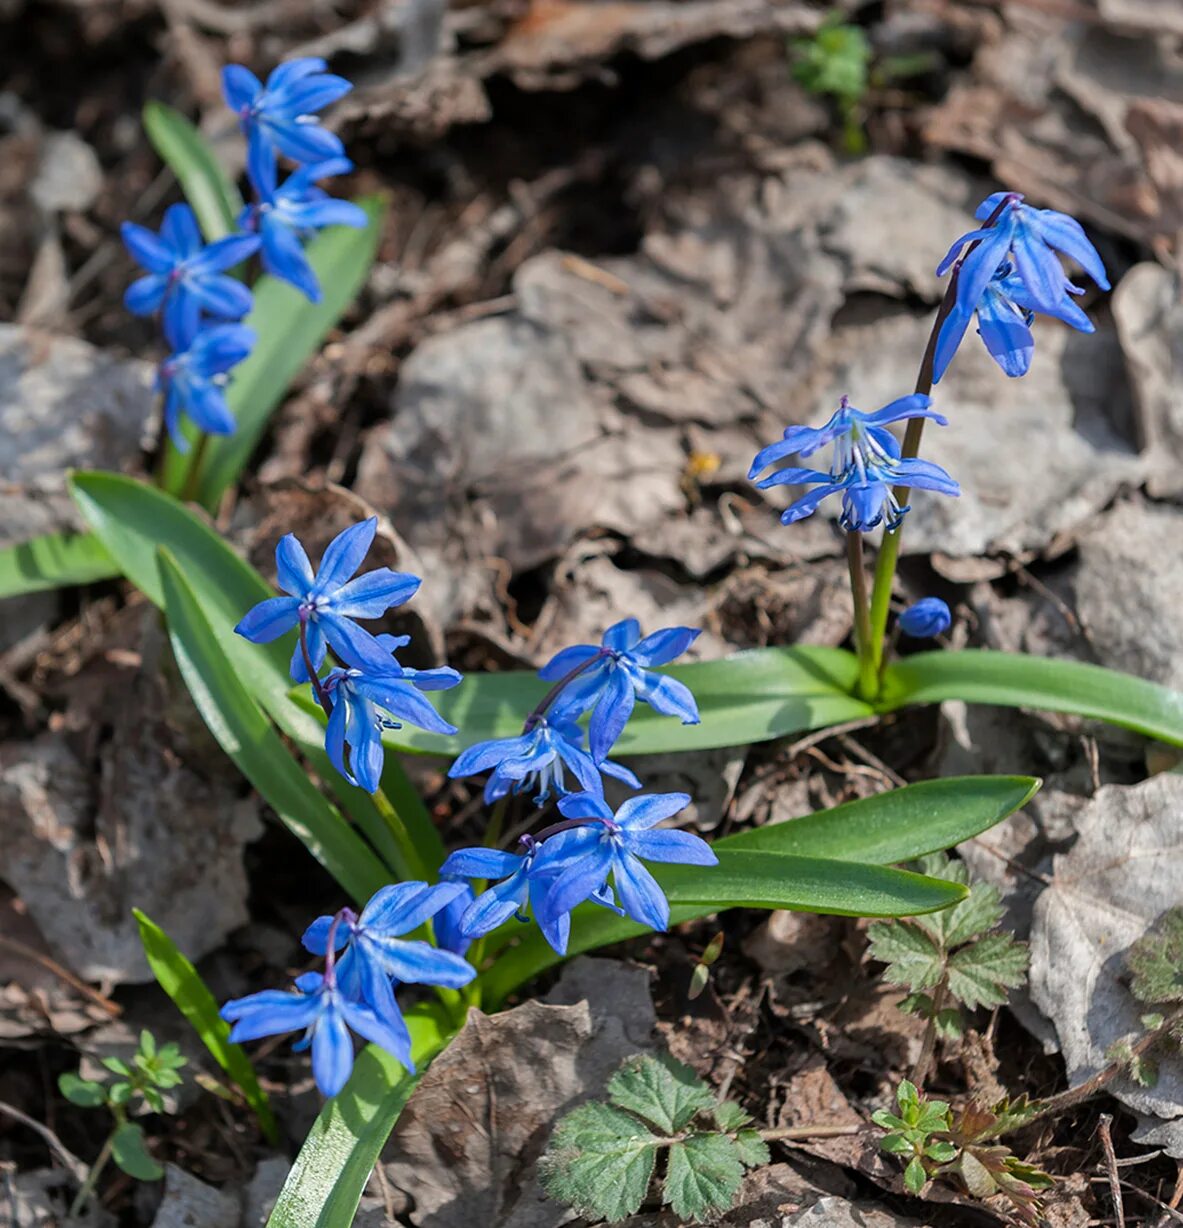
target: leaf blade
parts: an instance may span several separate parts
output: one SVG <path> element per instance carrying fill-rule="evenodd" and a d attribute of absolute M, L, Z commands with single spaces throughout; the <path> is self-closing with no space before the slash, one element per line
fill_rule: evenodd
<path fill-rule="evenodd" d="M 0 599 L 89 583 L 118 576 L 120 570 L 94 534 L 52 533 L 0 549 Z"/>

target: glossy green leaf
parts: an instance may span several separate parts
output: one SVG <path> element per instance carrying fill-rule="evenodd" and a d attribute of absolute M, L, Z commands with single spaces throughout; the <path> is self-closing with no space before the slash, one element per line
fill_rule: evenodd
<path fill-rule="evenodd" d="M 268 1220 L 266 1228 L 339 1228 L 352 1222 L 365 1185 L 383 1147 L 417 1081 L 390 1055 L 370 1044 L 359 1054 L 349 1083 L 338 1096 L 326 1104 L 304 1142 Z M 449 1041 L 454 1030 L 425 1005 L 405 1012 L 416 1066 L 420 1071 Z"/>
<path fill-rule="evenodd" d="M 155 1181 L 163 1177 L 164 1171 L 147 1151 L 142 1126 L 133 1122 L 126 1122 L 117 1129 L 112 1137 L 111 1157 L 120 1169 L 137 1180 L 146 1181 Z"/>
<path fill-rule="evenodd" d="M 84 584 L 117 576 L 119 569 L 94 534 L 51 533 L 0 550 L 0 600 L 36 592 Z"/>
<path fill-rule="evenodd" d="M 172 555 L 163 547 L 158 550 L 161 592 L 174 656 L 200 714 L 221 747 L 310 852 L 358 902 L 366 900 L 389 880 L 386 868 L 309 779 L 241 681 L 236 669 L 221 647 L 189 583 Z"/>
<path fill-rule="evenodd" d="M 295 741 L 319 775 L 330 783 L 341 804 L 397 877 L 414 877 L 400 861 L 397 846 L 368 794 L 348 784 L 331 766 L 323 748 L 323 721 L 290 701 L 288 667 L 295 640 L 294 632 L 270 644 L 255 645 L 234 634 L 234 628 L 245 612 L 260 601 L 275 595 L 273 589 L 208 525 L 203 516 L 166 493 L 134 479 L 111 473 L 74 473 L 69 486 L 82 515 L 128 577 L 155 604 L 163 606 L 163 595 L 156 563 L 156 546 L 165 547 L 174 557 L 236 676 L 287 737 Z"/>
<path fill-rule="evenodd" d="M 321 285 L 323 297 L 319 303 L 311 303 L 290 284 L 264 274 L 253 285 L 254 307 L 243 323 L 255 330 L 258 339 L 249 357 L 234 369 L 226 398 L 238 426 L 233 435 L 210 437 L 202 457 L 195 498 L 206 508 L 215 508 L 222 494 L 239 478 L 289 385 L 318 348 L 363 285 L 374 261 L 386 206 L 380 197 L 367 197 L 356 202 L 365 210 L 370 224 L 362 230 L 339 226 L 324 229 L 304 249 Z M 175 493 L 185 486 L 190 465 L 197 454 L 181 455 L 171 444 L 165 460 L 164 485 Z"/>
<path fill-rule="evenodd" d="M 981 833 L 1024 805 L 1040 783 L 1030 777 L 968 777 L 924 782 L 791 821 L 749 830 L 712 842 L 721 860 L 735 854 L 793 854 L 805 870 L 820 864 L 830 869 L 844 863 L 853 888 L 867 891 L 862 902 L 870 904 L 873 884 L 865 875 L 876 866 L 910 860 L 939 847 L 948 847 Z M 559 959 L 534 927 L 523 927 L 516 946 L 500 951 L 494 964 L 478 981 L 484 1002 L 496 1003 Z M 570 952 L 585 951 L 645 932 L 639 927 L 600 908 L 586 906 L 573 917 Z M 670 892 L 672 924 L 717 912 L 723 895 L 710 877 L 719 868 L 695 870 L 671 866 L 655 868 L 660 882 L 672 888 L 671 875 L 702 876 L 697 888 L 701 902 Z M 814 904 L 797 903 L 796 907 L 819 912 L 825 899 L 818 895 Z M 801 879 L 798 884 L 820 891 L 826 884 Z M 778 888 L 787 895 L 794 887 L 791 881 Z M 684 883 L 675 890 L 690 893 L 696 889 Z"/>
<path fill-rule="evenodd" d="M 59 1075 L 58 1082 L 59 1090 L 70 1102 L 81 1107 L 98 1107 L 104 1105 L 107 1100 L 106 1089 L 98 1082 L 82 1079 L 77 1072 L 67 1071 Z"/>
<path fill-rule="evenodd" d="M 188 202 L 193 209 L 206 240 L 211 242 L 233 232 L 243 205 L 241 196 L 206 139 L 184 115 L 166 104 L 150 101 L 143 109 L 143 124 L 152 145 L 177 178 Z"/>
<path fill-rule="evenodd" d="M 166 933 L 139 909 L 133 909 L 145 955 L 157 981 L 193 1028 L 217 1063 L 238 1086 L 255 1112 L 265 1134 L 273 1144 L 278 1143 L 277 1127 L 266 1094 L 260 1086 L 252 1065 L 244 1050 L 229 1040 L 230 1028 L 220 1016 L 218 1004 L 193 965 Z"/>
<path fill-rule="evenodd" d="M 1177 746 L 1183 746 L 1183 694 L 1139 678 L 1085 663 L 984 650 L 965 650 L 956 652 L 934 651 L 906 657 L 887 668 L 880 709 L 888 712 L 902 706 L 956 699 L 968 702 L 1064 712 L 1105 721 Z"/>

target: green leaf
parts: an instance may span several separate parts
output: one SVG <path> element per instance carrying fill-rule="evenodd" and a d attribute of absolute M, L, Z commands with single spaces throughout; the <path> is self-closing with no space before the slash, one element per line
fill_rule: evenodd
<path fill-rule="evenodd" d="M 30 593 L 83 584 L 118 576 L 119 569 L 94 534 L 74 534 L 52 533 L 0 550 L 0 599 L 19 596 Z"/>
<path fill-rule="evenodd" d="M 161 1113 L 165 1112 L 165 1105 L 163 1099 L 158 1090 L 154 1087 L 145 1087 L 142 1092 L 145 1101 L 154 1112 Z"/>
<path fill-rule="evenodd" d="M 161 158 L 173 172 L 194 212 L 206 240 L 211 242 L 234 232 L 243 204 L 240 194 L 225 172 L 219 159 L 196 127 L 178 111 L 162 103 L 149 101 L 143 109 L 143 125 L 152 144 Z"/>
<path fill-rule="evenodd" d="M 98 1107 L 106 1104 L 107 1096 L 105 1088 L 95 1081 L 82 1079 L 76 1072 L 65 1072 L 59 1076 L 58 1083 L 59 1090 L 71 1103 L 84 1107 Z"/>
<path fill-rule="evenodd" d="M 241 475 L 290 383 L 315 352 L 364 284 L 374 260 L 385 213 L 385 202 L 377 196 L 358 200 L 370 222 L 362 230 L 337 225 L 321 231 L 305 248 L 305 253 L 320 283 L 323 297 L 319 303 L 310 303 L 295 287 L 265 274 L 253 284 L 254 307 L 243 323 L 256 331 L 257 341 L 250 355 L 235 368 L 225 396 L 238 426 L 233 435 L 210 437 L 201 464 L 196 500 L 209 509 L 216 507 L 222 495 Z M 165 488 L 176 493 L 184 486 L 194 454 L 183 456 L 171 444 L 165 460 Z"/>
<path fill-rule="evenodd" d="M 352 1223 L 363 1189 L 387 1139 L 417 1081 L 394 1058 L 370 1044 L 358 1056 L 347 1087 L 325 1105 L 304 1142 L 268 1220 L 266 1228 L 337 1228 Z M 407 1009 L 405 1016 L 411 1037 L 411 1053 L 417 1068 L 423 1069 L 451 1037 L 454 1027 L 442 1023 L 434 1008 L 426 1005 Z"/>
<path fill-rule="evenodd" d="M 127 1082 L 116 1082 L 109 1089 L 109 1099 L 111 1104 L 119 1106 L 126 1105 L 129 1101 L 133 1092 L 133 1088 L 131 1084 Z"/>
<path fill-rule="evenodd" d="M 922 859 L 918 868 L 924 874 L 969 886 L 968 895 L 961 902 L 938 917 L 930 916 L 918 918 L 916 924 L 929 933 L 943 949 L 948 951 L 995 928 L 1004 914 L 999 891 L 992 884 L 983 881 L 970 884 L 968 870 L 963 862 L 950 860 L 946 854 L 938 853 Z"/>
<path fill-rule="evenodd" d="M 942 1164 L 952 1162 L 957 1156 L 958 1148 L 953 1144 L 947 1141 L 937 1140 L 927 1144 L 924 1150 L 925 1157 Z"/>
<path fill-rule="evenodd" d="M 951 994 L 971 1010 L 981 1006 L 992 1008 L 1006 1002 L 1006 989 L 1021 986 L 1026 978 L 1028 955 L 1027 948 L 1006 932 L 987 936 L 954 952 L 948 964 L 948 987 Z"/>
<path fill-rule="evenodd" d="M 713 1213 L 725 1211 L 732 1205 L 743 1178 L 743 1168 L 736 1145 L 729 1137 L 714 1133 L 694 1134 L 669 1148 L 667 1173 L 663 1183 L 664 1200 L 681 1220 L 703 1221 Z"/>
<path fill-rule="evenodd" d="M 1131 991 L 1139 1001 L 1145 1004 L 1183 1002 L 1183 908 L 1176 907 L 1167 911 L 1146 934 L 1132 945 L 1127 956 L 1127 963 L 1131 973 Z M 1161 1026 L 1161 1017 L 1157 1025 L 1145 1024 L 1147 1028 Z"/>
<path fill-rule="evenodd" d="M 732 1133 L 747 1125 L 752 1119 L 737 1101 L 725 1100 L 713 1105 L 711 1112 L 718 1130 L 728 1133 Z"/>
<path fill-rule="evenodd" d="M 130 1066 L 121 1059 L 113 1056 L 109 1056 L 100 1059 L 102 1065 L 111 1072 L 124 1077 L 131 1077 L 133 1072 Z"/>
<path fill-rule="evenodd" d="M 582 1105 L 563 1117 L 555 1128 L 549 1146 L 539 1162 L 539 1175 L 544 1189 L 552 1197 L 566 1203 L 587 1218 L 617 1221 L 635 1213 L 643 1202 L 653 1174 L 659 1140 L 632 1115 L 620 1109 L 595 1101 Z"/>
<path fill-rule="evenodd" d="M 146 1181 L 156 1181 L 164 1176 L 163 1170 L 147 1151 L 142 1129 L 137 1123 L 127 1122 L 118 1128 L 113 1135 L 111 1156 L 120 1169 L 137 1180 Z"/>
<path fill-rule="evenodd" d="M 904 1185 L 906 1190 L 913 1195 L 919 1195 L 928 1181 L 928 1176 L 922 1161 L 919 1157 L 914 1157 L 909 1161 L 904 1174 Z"/>
<path fill-rule="evenodd" d="M 223 652 L 190 585 L 171 554 L 163 547 L 159 552 L 160 581 L 170 640 L 178 666 L 198 709 L 218 743 L 289 828 L 357 901 L 366 900 L 389 880 L 381 860 L 355 835 L 339 812 L 317 790 L 243 685 L 236 668 Z"/>
<path fill-rule="evenodd" d="M 742 1129 L 735 1135 L 735 1141 L 740 1161 L 746 1167 L 758 1167 L 768 1164 L 771 1159 L 769 1147 L 757 1131 L 753 1129 Z"/>
<path fill-rule="evenodd" d="M 163 930 L 139 909 L 133 909 L 145 955 L 157 981 L 192 1027 L 217 1063 L 239 1087 L 254 1111 L 267 1138 L 274 1144 L 278 1139 L 277 1128 L 266 1094 L 260 1086 L 252 1065 L 244 1050 L 229 1041 L 230 1026 L 220 1018 L 218 1004 L 192 964 Z M 163 1069 L 159 1078 L 185 1061 L 181 1055 L 167 1052 L 175 1046 L 165 1046 L 158 1055 Z"/>
<path fill-rule="evenodd" d="M 671 667 L 664 671 L 691 688 L 700 707 L 701 723 L 689 727 L 640 704 L 614 749 L 615 756 L 698 750 L 759 742 L 870 715 L 870 706 L 850 696 L 857 674 L 857 662 L 851 653 L 827 647 L 800 646 L 746 651 L 718 660 Z M 387 747 L 450 756 L 477 741 L 520 734 L 524 717 L 545 694 L 550 686 L 525 670 L 491 674 L 471 674 L 456 689 L 440 693 L 437 704 L 442 716 L 462 730 L 456 737 L 443 737 L 406 726 L 382 735 Z"/>
<path fill-rule="evenodd" d="M 619 1107 L 630 1110 L 667 1134 L 674 1134 L 684 1129 L 698 1112 L 712 1109 L 716 1102 L 710 1089 L 691 1068 L 679 1062 L 667 1053 L 658 1057 L 640 1055 L 627 1059 L 611 1078 L 607 1086 L 608 1099 Z"/>
<path fill-rule="evenodd" d="M 901 1133 L 889 1133 L 880 1140 L 880 1149 L 892 1154 L 911 1154 L 914 1150 L 914 1146 L 911 1140 Z M 881 1114 L 873 1115 L 873 1120 L 882 1127 L 891 1115 Z"/>
<path fill-rule="evenodd" d="M 157 1052 L 157 1047 L 155 1039 L 151 1032 L 146 1029 L 142 1029 L 140 1036 L 139 1054 L 150 1059 L 155 1057 Z"/>
<path fill-rule="evenodd" d="M 903 985 L 913 990 L 933 988 L 940 980 L 944 970 L 944 961 L 940 950 L 931 937 L 916 926 L 907 922 L 878 922 L 867 928 L 871 957 L 887 964 L 883 977 L 890 984 Z"/>
<path fill-rule="evenodd" d="M 885 670 L 883 695 L 877 706 L 884 713 L 906 705 L 958 699 L 968 702 L 1066 712 L 1102 720 L 1176 746 L 1183 746 L 1183 697 L 1178 692 L 1142 679 L 1084 663 L 983 650 L 921 652 L 893 663 Z"/>

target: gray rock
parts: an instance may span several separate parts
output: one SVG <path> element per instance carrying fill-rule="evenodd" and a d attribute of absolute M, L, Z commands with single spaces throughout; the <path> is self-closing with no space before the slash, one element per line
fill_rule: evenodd
<path fill-rule="evenodd" d="M 164 1197 L 152 1223 L 152 1228 L 229 1228 L 239 1222 L 240 1206 L 236 1198 L 203 1182 L 170 1163 L 165 1165 L 165 1188 Z"/>
<path fill-rule="evenodd" d="M 84 211 L 92 205 L 102 187 L 103 173 L 95 151 L 75 133 L 68 131 L 48 132 L 43 138 L 38 166 L 29 188 L 30 196 L 40 208 L 47 211 Z"/>
<path fill-rule="evenodd" d="M 244 1202 L 240 1228 L 264 1228 L 291 1168 L 289 1161 L 284 1156 L 273 1156 L 260 1161 L 244 1193 Z"/>

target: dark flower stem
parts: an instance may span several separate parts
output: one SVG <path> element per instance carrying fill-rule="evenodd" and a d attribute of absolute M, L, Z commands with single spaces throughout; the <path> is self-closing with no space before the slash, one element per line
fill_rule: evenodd
<path fill-rule="evenodd" d="M 541 718 L 542 719 L 563 690 L 577 677 L 589 668 L 611 654 L 609 650 L 601 649 L 597 656 L 591 658 L 575 667 L 555 683 L 533 710 L 527 715 L 523 728 L 523 733 L 529 733 Z"/>
<path fill-rule="evenodd" d="M 877 560 L 870 604 L 869 656 L 872 667 L 866 676 L 860 669 L 859 693 L 862 698 L 870 700 L 878 698 L 885 661 L 885 632 L 902 537 L 902 525 L 894 531 L 884 533 Z M 982 240 L 974 240 L 961 255 L 954 266 L 931 330 L 920 366 L 914 392 L 928 397 L 932 392 L 936 346 L 942 326 L 955 305 L 960 272 L 965 260 Z M 901 452 L 902 460 L 918 456 L 925 421 L 922 417 L 908 420 Z M 994 227 L 1011 200 L 1005 196 L 983 225 L 984 229 Z M 893 493 L 900 506 L 906 506 L 909 488 L 897 485 Z"/>
<path fill-rule="evenodd" d="M 307 622 L 302 618 L 299 623 L 299 643 L 304 664 L 312 684 L 313 690 L 319 703 L 327 716 L 331 715 L 332 703 L 314 667 L 307 642 Z"/>

